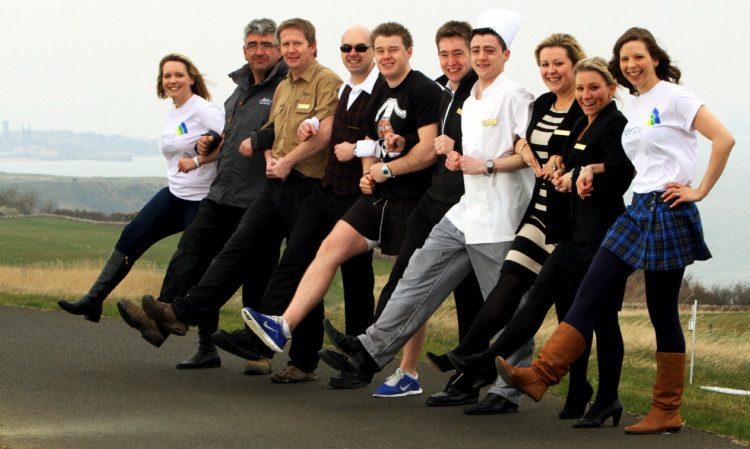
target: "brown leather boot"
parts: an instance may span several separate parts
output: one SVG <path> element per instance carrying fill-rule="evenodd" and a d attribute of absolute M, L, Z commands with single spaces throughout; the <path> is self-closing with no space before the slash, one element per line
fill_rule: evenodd
<path fill-rule="evenodd" d="M 686 357 L 685 353 L 664 353 L 656 352 L 657 370 L 656 379 L 653 389 L 653 398 L 650 411 L 638 424 L 624 428 L 625 432 L 629 434 L 651 434 L 667 432 L 678 432 L 682 426 L 682 422 L 678 409 L 681 404 L 684 387 Z"/>
<path fill-rule="evenodd" d="M 570 365 L 585 351 L 586 343 L 584 338 L 577 329 L 563 321 L 558 327 L 542 349 L 537 357 L 528 368 L 520 368 L 511 366 L 501 357 L 497 357 L 496 365 L 499 375 L 511 386 L 525 393 L 536 401 L 540 401 L 549 386 L 558 384 L 563 376 L 568 372 Z"/>

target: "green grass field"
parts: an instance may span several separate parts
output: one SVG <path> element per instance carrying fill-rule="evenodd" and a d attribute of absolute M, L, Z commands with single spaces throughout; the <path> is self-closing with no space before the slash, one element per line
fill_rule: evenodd
<path fill-rule="evenodd" d="M 680 412 L 686 425 L 732 437 L 747 444 L 750 440 L 750 396 L 734 396 L 701 390 L 699 386 L 717 386 L 750 391 L 750 312 L 700 312 L 698 316 L 696 358 L 693 384 L 686 385 L 684 404 Z M 36 269 L 51 279 L 54 272 L 62 270 L 64 277 L 74 277 L 78 266 L 89 270 L 80 285 L 88 285 L 116 242 L 123 226 L 83 224 L 54 218 L 22 218 L 18 219 L 0 219 L 0 276 L 4 271 Z M 643 414 L 648 412 L 655 370 L 653 330 L 645 311 L 622 311 L 620 320 L 626 347 L 625 359 L 620 386 L 620 396 L 628 411 Z M 430 322 L 427 344 L 423 350 L 441 353 L 455 345 L 457 334 L 455 326 L 455 308 L 449 299 L 438 311 Z M 135 267 L 154 279 L 157 291 L 161 277 L 177 245 L 179 236 L 173 236 L 158 243 L 143 256 Z M 13 292 L 0 281 L 0 303 L 57 309 L 56 301 L 61 296 L 53 284 L 39 293 L 28 294 Z M 326 297 L 327 314 L 336 325 L 343 325 L 343 297 L 341 280 L 338 274 Z M 243 325 L 238 313 L 241 306 L 236 296 L 221 312 L 221 328 L 233 330 Z M 391 265 L 377 261 L 374 265 L 377 278 L 376 291 L 385 283 Z M 553 310 L 539 333 L 537 350 L 555 326 Z M 597 369 L 594 349 L 589 366 L 589 379 L 596 388 Z M 114 297 L 105 303 L 105 315 L 118 316 Z M 691 333 L 687 331 L 688 311 L 682 317 L 688 349 L 692 350 Z M 567 390 L 567 377 L 562 384 L 551 390 L 563 396 Z M 85 292 L 82 286 L 79 290 L 66 295 L 71 299 Z"/>

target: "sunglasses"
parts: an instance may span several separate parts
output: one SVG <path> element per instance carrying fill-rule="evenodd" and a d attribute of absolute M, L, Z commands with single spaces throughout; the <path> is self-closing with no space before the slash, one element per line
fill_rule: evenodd
<path fill-rule="evenodd" d="M 349 44 L 342 44 L 340 47 L 340 51 L 343 53 L 347 53 L 351 52 L 352 49 L 359 53 L 363 53 L 367 51 L 367 50 L 372 47 L 370 45 L 360 44 L 353 46 Z"/>

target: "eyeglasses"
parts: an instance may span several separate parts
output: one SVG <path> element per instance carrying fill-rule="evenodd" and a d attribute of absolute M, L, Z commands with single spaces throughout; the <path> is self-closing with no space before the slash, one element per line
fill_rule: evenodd
<path fill-rule="evenodd" d="M 358 44 L 354 46 L 353 46 L 349 44 L 342 44 L 340 47 L 340 51 L 343 53 L 349 53 L 353 48 L 356 52 L 361 53 L 363 53 L 367 51 L 371 46 L 363 44 Z"/>
<path fill-rule="evenodd" d="M 261 42 L 259 46 L 256 42 L 253 42 L 246 44 L 244 48 L 247 50 L 251 51 L 255 51 L 259 48 L 264 51 L 272 48 L 277 47 L 277 45 L 266 42 Z"/>

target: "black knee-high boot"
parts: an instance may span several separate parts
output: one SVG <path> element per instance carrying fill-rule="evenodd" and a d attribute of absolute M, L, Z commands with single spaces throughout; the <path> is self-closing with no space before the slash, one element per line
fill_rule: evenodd
<path fill-rule="evenodd" d="M 75 302 L 71 302 L 64 300 L 59 300 L 58 305 L 64 310 L 75 315 L 84 315 L 84 318 L 93 322 L 99 322 L 102 311 L 102 303 L 111 292 L 125 277 L 132 267 L 132 263 L 125 254 L 115 249 L 111 253 L 100 274 L 87 294 Z"/>

